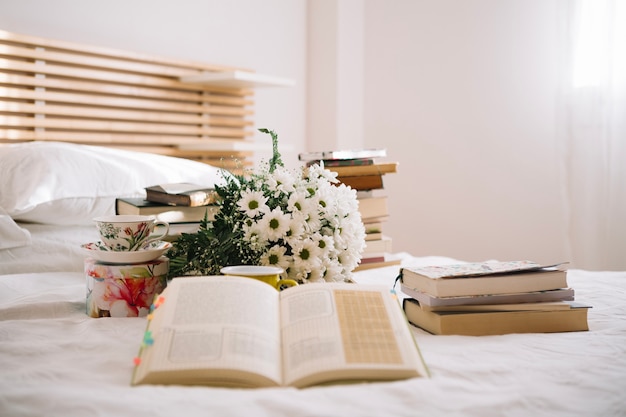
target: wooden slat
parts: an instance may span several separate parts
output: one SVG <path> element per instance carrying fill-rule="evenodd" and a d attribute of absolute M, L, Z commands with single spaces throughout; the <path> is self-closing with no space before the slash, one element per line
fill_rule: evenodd
<path fill-rule="evenodd" d="M 202 137 L 144 134 L 120 132 L 104 132 L 70 131 L 40 130 L 35 131 L 23 129 L 0 128 L 0 140 L 9 141 L 11 142 L 32 140 L 41 141 L 62 141 L 75 143 L 110 144 L 148 145 L 155 144 L 163 145 L 182 146 L 197 143 L 203 143 L 207 141 L 218 141 L 216 145 L 212 142 L 213 146 L 219 146 L 211 150 L 216 152 L 221 151 L 228 151 L 232 147 L 227 143 L 232 140 L 237 141 L 244 140 L 237 138 L 226 138 L 219 136 L 206 136 Z M 188 155 L 199 154 L 195 152 Z M 225 144 L 221 147 L 220 142 Z"/>
<path fill-rule="evenodd" d="M 244 152 L 231 153 L 233 152 L 213 153 L 204 155 L 195 153 L 191 155 L 174 147 L 162 146 L 156 146 L 116 145 L 115 148 L 133 151 L 152 153 L 188 159 L 200 160 L 204 162 L 208 162 L 216 166 L 222 166 L 226 168 L 235 168 L 245 166 L 250 166 L 251 163 L 246 159 L 252 155 L 250 153 Z"/>
<path fill-rule="evenodd" d="M 39 129 L 63 129 L 69 131 L 96 131 L 116 133 L 143 134 L 186 136 L 204 136 L 236 138 L 241 138 L 253 134 L 237 128 L 217 128 L 187 125 L 178 125 L 115 121 L 53 118 L 40 118 L 16 116 L 0 116 L 0 128 L 4 128 L 8 129 L 21 127 Z"/>
<path fill-rule="evenodd" d="M 67 92 L 84 92 L 106 95 L 114 95 L 176 101 L 194 101 L 199 103 L 216 104 L 231 106 L 252 106 L 255 102 L 248 97 L 243 97 L 239 93 L 234 95 L 221 92 L 217 93 L 193 91 L 180 91 L 164 90 L 145 87 L 108 84 L 78 80 L 72 80 L 55 78 L 41 78 L 16 74 L 0 72 L 0 85 L 17 85 L 34 88 L 39 87 L 49 89 L 53 91 L 60 90 Z"/>
<path fill-rule="evenodd" d="M 192 104 L 177 102 L 151 100 L 121 97 L 115 97 L 94 95 L 50 92 L 46 91 L 27 90 L 23 89 L 0 88 L 0 98 L 9 98 L 17 100 L 21 100 L 44 101 L 54 103 L 59 103 L 83 105 L 96 105 L 100 107 L 113 107 L 131 109 L 137 109 L 161 111 L 196 113 L 200 114 L 204 113 L 213 115 L 232 116 L 245 116 L 253 114 L 252 110 L 236 106 L 221 106 L 201 104 Z"/>
<path fill-rule="evenodd" d="M 177 114 L 157 112 L 136 111 L 87 107 L 66 106 L 26 104 L 17 102 L 0 102 L 0 113 L 15 114 L 15 115 L 26 114 L 37 114 L 61 117 L 79 117 L 93 119 L 139 121 L 146 123 L 168 123 L 215 126 L 242 127 L 251 126 L 252 122 L 241 117 L 220 117 L 192 114 Z"/>
<path fill-rule="evenodd" d="M 0 56 L 30 60 L 46 61 L 51 64 L 59 65 L 68 65 L 78 67 L 113 70 L 123 72 L 129 72 L 141 74 L 148 74 L 178 78 L 190 71 L 182 68 L 168 66 L 151 63 L 133 62 L 126 60 L 122 60 L 82 54 L 48 51 L 44 49 L 34 49 L 0 44 Z"/>
<path fill-rule="evenodd" d="M 241 142 L 253 134 L 250 130 L 254 91 L 249 89 L 211 85 L 195 85 L 181 82 L 179 77 L 195 73 L 235 71 L 243 69 L 152 56 L 126 51 L 21 35 L 0 30 L 0 142 L 13 143 L 24 141 L 61 141 L 139 150 L 197 160 L 208 163 L 228 165 L 229 169 L 241 171 L 251 163 L 252 152 L 234 152 Z M 202 149 L 179 149 L 199 144 Z"/>
<path fill-rule="evenodd" d="M 127 145 L 119 145 L 115 148 L 130 150 L 147 152 L 186 158 L 195 157 L 206 159 L 210 159 L 212 158 L 216 160 L 225 159 L 229 159 L 233 157 L 233 155 L 237 158 L 248 158 L 253 156 L 253 152 L 236 152 L 234 155 L 232 151 L 215 151 L 203 152 L 182 150 L 174 147 L 143 145 L 145 146 Z"/>
<path fill-rule="evenodd" d="M 0 70 L 19 72 L 30 74 L 42 74 L 47 76 L 51 76 L 80 79 L 84 80 L 105 82 L 117 84 L 147 86 L 158 88 L 186 91 L 206 91 L 229 92 L 233 94 L 246 95 L 252 94 L 252 91 L 247 89 L 230 89 L 223 87 L 214 87 L 207 85 L 200 86 L 191 84 L 186 84 L 181 82 L 176 78 L 170 78 L 144 74 L 126 73 L 87 68 L 62 66 L 58 65 L 41 63 L 41 64 L 11 60 L 4 58 L 0 58 Z"/>
<path fill-rule="evenodd" d="M 245 169 L 252 167 L 253 163 L 250 161 L 245 161 L 236 159 L 228 158 L 219 159 L 211 158 L 190 158 L 205 163 L 234 172 L 243 173 Z"/>

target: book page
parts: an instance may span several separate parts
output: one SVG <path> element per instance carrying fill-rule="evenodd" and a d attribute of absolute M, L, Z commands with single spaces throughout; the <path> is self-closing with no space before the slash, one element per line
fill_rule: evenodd
<path fill-rule="evenodd" d="M 242 381 L 236 381 L 252 371 L 279 385 L 281 379 L 280 344 L 278 317 L 278 292 L 272 287 L 262 282 L 248 278 L 218 276 L 214 277 L 201 277 L 175 278 L 165 291 L 163 303 L 156 309 L 149 328 L 153 342 L 143 350 L 143 359 L 136 379 L 141 379 L 141 373 L 165 374 L 164 380 L 157 383 L 214 383 L 218 385 L 242 385 Z M 227 372 L 223 370 L 239 370 L 240 372 Z"/>
<path fill-rule="evenodd" d="M 396 299 L 389 294 L 389 289 L 376 286 L 360 286 L 356 284 L 333 284 L 325 283 L 294 287 L 281 293 L 281 314 L 285 381 L 287 385 L 303 386 L 325 382 L 361 379 L 393 379 L 427 374 L 405 318 Z"/>

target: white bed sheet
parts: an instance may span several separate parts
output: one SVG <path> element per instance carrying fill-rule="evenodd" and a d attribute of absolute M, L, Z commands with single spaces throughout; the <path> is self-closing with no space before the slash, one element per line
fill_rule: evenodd
<path fill-rule="evenodd" d="M 0 275 L 33 272 L 81 272 L 83 268 L 83 251 L 79 245 L 99 240 L 95 224 L 90 226 L 85 225 L 79 226 L 66 226 L 32 223 L 18 223 L 19 226 L 30 233 L 32 243 L 29 245 L 0 250 Z"/>
<path fill-rule="evenodd" d="M 434 336 L 416 328 L 412 329 L 432 376 L 394 382 L 328 386 L 307 388 L 235 389 L 200 387 L 156 386 L 131 387 L 129 383 L 133 364 L 146 324 L 144 318 L 89 318 L 85 313 L 86 282 L 82 272 L 82 253 L 77 248 L 96 231 L 83 228 L 53 230 L 44 226 L 28 227 L 34 237 L 33 247 L 21 253 L 31 260 L 15 259 L 5 265 L 6 258 L 0 258 L 5 275 L 0 275 L 0 416 L 179 416 L 412 416 L 626 416 L 626 272 L 605 272 L 569 271 L 568 278 L 578 300 L 594 305 L 589 314 L 590 332 L 547 334 L 520 334 L 480 337 L 454 336 Z M 392 286 L 400 267 L 393 266 L 356 272 L 355 280 L 362 284 L 383 283 Z M 453 259 L 437 257 L 418 258 L 402 253 L 402 266 L 451 263 Z M 13 250 L 11 258 L 19 257 Z"/>

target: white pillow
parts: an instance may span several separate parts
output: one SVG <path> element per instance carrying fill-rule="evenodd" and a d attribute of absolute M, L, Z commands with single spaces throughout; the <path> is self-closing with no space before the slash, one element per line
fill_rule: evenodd
<path fill-rule="evenodd" d="M 203 163 L 180 158 L 94 146 L 55 142 L 28 142 L 0 146 L 0 206 L 15 220 L 39 223 L 67 225 L 91 224 L 94 217 L 114 213 L 115 198 L 120 197 L 145 197 L 145 187 L 164 183 L 187 182 L 208 186 L 223 183 L 226 171 Z"/>

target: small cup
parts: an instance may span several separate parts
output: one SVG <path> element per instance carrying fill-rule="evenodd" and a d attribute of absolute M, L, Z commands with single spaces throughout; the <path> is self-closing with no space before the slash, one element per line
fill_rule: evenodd
<path fill-rule="evenodd" d="M 169 230 L 169 223 L 156 220 L 155 216 L 131 215 L 112 215 L 98 217 L 94 219 L 98 229 L 102 243 L 110 250 L 115 251 L 139 251 L 150 243 L 161 239 L 166 236 Z M 157 234 L 152 234 L 156 226 L 163 226 L 165 229 L 163 233 Z"/>
<path fill-rule="evenodd" d="M 289 279 L 281 279 L 280 276 L 285 270 L 279 267 L 266 266 L 238 265 L 236 266 L 228 266 L 221 269 L 220 272 L 225 275 L 234 276 L 241 276 L 256 279 L 264 282 L 272 286 L 279 291 L 288 287 L 297 286 L 298 284 L 295 280 Z"/>

